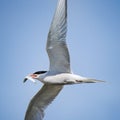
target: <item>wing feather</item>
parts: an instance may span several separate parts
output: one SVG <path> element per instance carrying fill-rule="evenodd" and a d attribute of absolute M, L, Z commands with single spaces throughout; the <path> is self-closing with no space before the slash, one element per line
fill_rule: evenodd
<path fill-rule="evenodd" d="M 59 93 L 63 87 L 62 85 L 44 85 L 41 89 L 33 98 L 30 103 L 26 112 L 25 119 L 26 120 L 42 120 L 44 116 L 44 111 L 47 106 L 52 102 Z"/>
<path fill-rule="evenodd" d="M 48 36 L 47 45 L 46 47 L 50 62 L 50 71 L 64 72 L 68 72 L 69 74 L 70 70 L 70 61 L 69 52 L 66 44 L 66 40 L 67 24 L 67 0 L 59 0 L 58 3 L 57 8 L 52 21 Z"/>

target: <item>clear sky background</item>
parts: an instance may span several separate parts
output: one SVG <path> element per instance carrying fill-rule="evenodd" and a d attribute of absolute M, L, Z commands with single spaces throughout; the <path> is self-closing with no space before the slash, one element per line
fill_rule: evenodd
<path fill-rule="evenodd" d="M 65 86 L 65 87 L 52 104 L 47 108 L 44 120 L 112 120 L 120 120 L 120 0 L 68 0 L 68 24 L 67 41 L 71 57 L 71 64 L 73 72 L 81 75 L 106 81 L 106 83 L 88 84 L 77 85 L 69 86 Z M 26 75 L 33 72 L 40 70 L 48 70 L 49 63 L 45 48 L 47 37 L 47 35 L 54 12 L 56 6 L 57 0 L 0 0 L 0 62 L 0 105 L 0 120 L 23 120 L 28 104 L 30 100 L 37 92 L 41 88 L 42 84 L 38 81 L 36 85 L 29 81 L 23 84 L 23 80 Z"/>

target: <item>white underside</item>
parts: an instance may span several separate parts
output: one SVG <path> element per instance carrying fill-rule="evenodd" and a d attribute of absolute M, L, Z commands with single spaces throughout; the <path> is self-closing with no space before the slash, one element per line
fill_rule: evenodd
<path fill-rule="evenodd" d="M 46 84 L 64 84 L 62 85 L 69 84 L 73 84 L 88 83 L 92 83 L 101 82 L 103 81 L 88 78 L 73 74 L 69 73 L 59 73 L 61 74 L 49 75 L 47 74 L 39 76 L 39 78 L 37 78 L 38 80 Z"/>

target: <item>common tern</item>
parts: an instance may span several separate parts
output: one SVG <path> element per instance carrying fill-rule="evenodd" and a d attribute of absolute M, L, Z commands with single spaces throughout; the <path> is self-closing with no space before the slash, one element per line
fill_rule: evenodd
<path fill-rule="evenodd" d="M 67 0 L 58 0 L 57 8 L 56 9 L 50 28 L 48 35 L 47 41 L 46 50 L 48 54 L 50 63 L 49 70 L 47 71 L 38 71 L 29 75 L 25 77 L 24 82 L 29 79 L 30 80 L 33 82 L 35 82 L 35 80 L 39 80 L 40 81 L 44 84 L 40 91 L 34 96 L 30 102 L 26 112 L 25 119 L 26 120 L 43 120 L 44 115 L 44 111 L 47 106 L 52 102 L 62 89 L 64 85 L 75 84 L 87 83 L 91 83 L 102 82 L 101 80 L 92 79 L 80 76 L 80 75 L 73 74 L 71 71 L 70 64 L 70 60 L 68 48 L 66 42 L 67 22 Z"/>

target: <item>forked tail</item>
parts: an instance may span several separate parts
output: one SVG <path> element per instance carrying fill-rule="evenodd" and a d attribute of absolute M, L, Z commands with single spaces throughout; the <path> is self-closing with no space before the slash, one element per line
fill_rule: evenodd
<path fill-rule="evenodd" d="M 81 80 L 76 80 L 75 79 L 76 83 L 96 83 L 101 82 L 105 82 L 105 81 L 93 79 L 87 78 L 85 78 Z"/>

